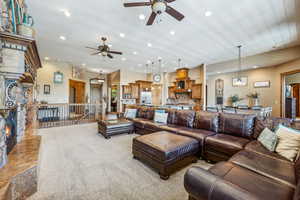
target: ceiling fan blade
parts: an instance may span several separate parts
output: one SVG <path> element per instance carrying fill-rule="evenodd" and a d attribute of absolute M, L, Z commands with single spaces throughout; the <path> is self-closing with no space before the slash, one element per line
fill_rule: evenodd
<path fill-rule="evenodd" d="M 98 52 L 93 53 L 90 55 L 98 55 L 96 54 L 102 53 L 98 51 Z"/>
<path fill-rule="evenodd" d="M 87 47 L 86 48 L 94 50 L 99 50 L 97 48 Z"/>
<path fill-rule="evenodd" d="M 124 7 L 130 7 L 145 6 L 150 6 L 153 4 L 150 2 L 137 2 L 133 3 L 124 3 Z"/>
<path fill-rule="evenodd" d="M 113 59 L 113 56 L 111 54 L 107 54 L 107 56 L 112 59 Z"/>
<path fill-rule="evenodd" d="M 122 55 L 122 52 L 112 51 L 108 51 L 108 53 L 117 54 Z"/>
<path fill-rule="evenodd" d="M 157 14 L 154 12 L 153 11 L 147 23 L 147 25 L 152 25 L 153 24 Z"/>
<path fill-rule="evenodd" d="M 165 0 L 165 2 L 170 3 L 175 1 L 177 0 Z"/>
<path fill-rule="evenodd" d="M 181 13 L 169 6 L 167 6 L 166 12 L 175 18 L 179 21 L 181 21 L 184 17 L 185 16 L 181 14 Z"/>

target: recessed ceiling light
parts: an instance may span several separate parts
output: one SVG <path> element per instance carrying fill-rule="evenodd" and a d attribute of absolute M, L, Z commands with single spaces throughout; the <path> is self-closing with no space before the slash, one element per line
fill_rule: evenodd
<path fill-rule="evenodd" d="M 125 34 L 124 33 L 120 33 L 120 37 L 124 38 L 125 36 Z"/>
<path fill-rule="evenodd" d="M 137 52 L 135 51 L 132 53 L 135 55 L 137 55 Z"/>
<path fill-rule="evenodd" d="M 82 66 L 86 66 L 85 62 L 84 64 L 83 62 Z"/>
<path fill-rule="evenodd" d="M 219 74 L 222 72 L 217 72 Z"/>
<path fill-rule="evenodd" d="M 64 36 L 60 36 L 59 38 L 64 41 L 66 40 L 66 37 Z"/>
<path fill-rule="evenodd" d="M 255 69 L 259 67 L 259 66 L 256 65 L 252 67 Z"/>
<path fill-rule="evenodd" d="M 66 9 L 62 9 L 59 11 L 63 12 L 66 17 L 70 17 L 71 15 L 71 13 Z"/>
<path fill-rule="evenodd" d="M 122 61 L 126 61 L 126 58 L 124 57 L 123 56 Z"/>
<path fill-rule="evenodd" d="M 206 17 L 208 17 L 212 15 L 212 12 L 210 11 L 206 11 L 205 14 Z"/>
<path fill-rule="evenodd" d="M 149 60 L 146 62 L 149 64 L 152 62 Z"/>
<path fill-rule="evenodd" d="M 43 58 L 46 60 L 50 60 L 50 58 L 48 57 Z"/>
<path fill-rule="evenodd" d="M 150 43 L 147 44 L 148 47 L 152 47 L 152 44 Z"/>
<path fill-rule="evenodd" d="M 140 20 L 145 20 L 145 15 L 144 14 L 140 14 L 139 17 Z"/>
<path fill-rule="evenodd" d="M 171 35 L 175 35 L 175 31 L 173 30 L 171 30 L 170 33 Z"/>

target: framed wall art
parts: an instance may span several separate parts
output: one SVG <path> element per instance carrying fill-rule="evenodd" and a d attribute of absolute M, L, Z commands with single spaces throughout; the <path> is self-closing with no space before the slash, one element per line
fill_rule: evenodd
<path fill-rule="evenodd" d="M 270 81 L 258 81 L 254 83 L 254 88 L 269 88 L 270 86 Z"/>
<path fill-rule="evenodd" d="M 44 85 L 44 94 L 48 94 L 46 95 L 50 94 L 50 85 Z"/>
<path fill-rule="evenodd" d="M 239 78 L 238 77 L 232 78 L 232 86 L 235 87 L 244 87 L 248 85 L 248 77 L 244 76 L 246 77 L 240 77 L 241 82 L 239 82 Z"/>
<path fill-rule="evenodd" d="M 59 84 L 63 83 L 63 73 L 59 72 L 55 72 L 54 75 L 54 83 L 58 83 Z"/>

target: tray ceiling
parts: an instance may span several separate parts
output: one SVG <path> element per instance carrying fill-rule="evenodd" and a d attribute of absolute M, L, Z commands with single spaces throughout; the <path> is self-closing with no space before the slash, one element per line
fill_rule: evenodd
<path fill-rule="evenodd" d="M 164 13 L 152 26 L 144 26 L 151 12 L 149 7 L 123 8 L 123 2 L 137 2 L 137 0 L 128 1 L 114 0 L 53 0 L 49 1 L 39 0 L 29 0 L 28 2 L 31 14 L 34 18 L 39 50 L 42 57 L 48 57 L 52 60 L 69 62 L 75 65 L 111 72 L 117 69 L 124 68 L 144 72 L 147 61 L 157 61 L 160 56 L 162 58 L 164 71 L 174 71 L 177 66 L 177 59 L 182 58 L 182 67 L 194 67 L 202 63 L 212 64 L 235 59 L 237 55 L 236 45 L 243 44 L 243 57 L 267 52 L 279 48 L 283 48 L 299 44 L 300 34 L 300 0 L 232 0 L 228 1 L 212 0 L 178 0 L 170 5 L 185 15 L 185 19 L 181 23 Z M 104 59 L 100 56 L 90 56 L 91 51 L 84 46 L 98 46 L 102 35 L 108 37 L 108 44 L 112 45 L 111 49 L 124 52 L 122 56 L 115 55 L 115 60 Z M 145 15 L 145 20 L 138 19 L 141 14 Z M 208 11 L 212 12 L 210 16 L 206 16 Z M 125 37 L 120 37 L 120 33 L 124 33 Z M 66 40 L 62 40 L 60 36 L 64 36 Z M 152 43 L 152 47 L 148 47 L 148 43 Z M 70 18 L 64 14 L 70 14 Z M 213 68 L 214 71 L 221 70 Z"/>

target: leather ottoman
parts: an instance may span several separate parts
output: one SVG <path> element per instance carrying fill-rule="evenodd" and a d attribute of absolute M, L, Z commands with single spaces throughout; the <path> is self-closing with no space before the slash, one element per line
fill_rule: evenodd
<path fill-rule="evenodd" d="M 189 164 L 197 161 L 196 155 L 199 150 L 199 142 L 195 139 L 189 137 L 178 135 L 164 131 L 154 133 L 137 137 L 133 139 L 133 144 L 132 149 L 133 153 L 133 157 L 142 161 L 148 164 L 155 169 L 159 171 L 160 177 L 161 179 L 166 180 L 169 178 L 170 174 L 183 167 Z"/>
<path fill-rule="evenodd" d="M 106 139 L 110 139 L 111 136 L 124 133 L 128 133 L 130 134 L 134 132 L 134 129 L 133 122 L 130 121 L 125 119 L 119 119 L 115 120 L 100 120 L 98 123 L 98 133 L 103 135 Z"/>

